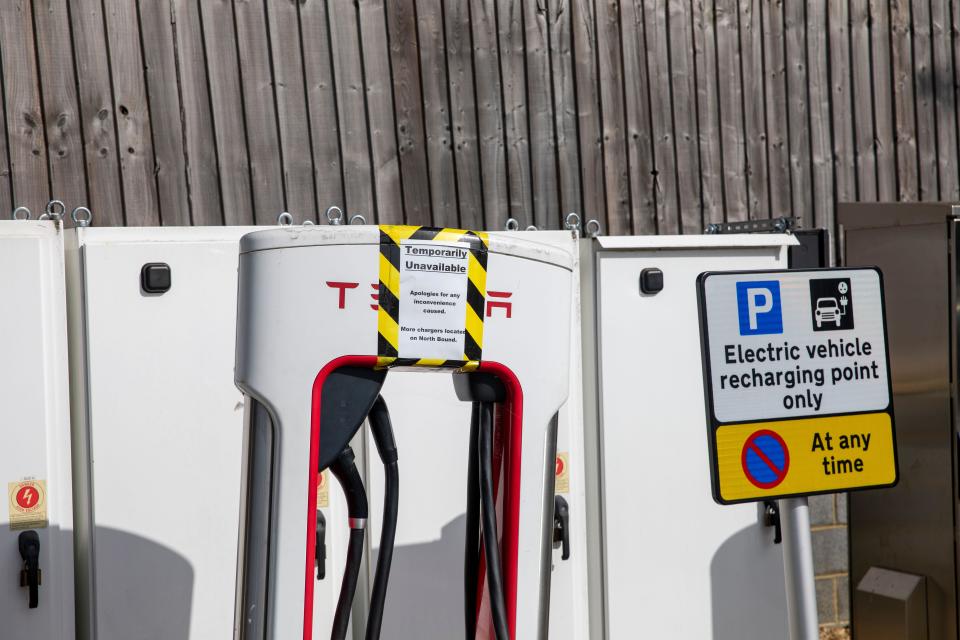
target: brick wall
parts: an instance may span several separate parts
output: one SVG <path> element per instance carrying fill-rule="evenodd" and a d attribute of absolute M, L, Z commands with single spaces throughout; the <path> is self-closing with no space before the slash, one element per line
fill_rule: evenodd
<path fill-rule="evenodd" d="M 821 627 L 831 627 L 848 626 L 850 617 L 849 596 L 847 516 L 846 493 L 826 496 L 814 496 L 809 499 L 817 599 Z"/>

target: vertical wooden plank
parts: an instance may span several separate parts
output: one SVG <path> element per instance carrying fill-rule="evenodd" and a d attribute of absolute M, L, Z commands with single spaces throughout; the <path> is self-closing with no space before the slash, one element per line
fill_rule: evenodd
<path fill-rule="evenodd" d="M 255 224 L 276 224 L 278 214 L 285 209 L 277 117 L 273 92 L 273 78 L 267 32 L 267 26 L 264 3 L 259 0 L 234 0 L 241 84 L 246 118 L 246 126 Z"/>
<path fill-rule="evenodd" d="M 767 142 L 765 116 L 765 94 L 763 66 L 763 28 L 761 22 L 761 0 L 739 0 L 739 21 L 742 57 L 744 114 L 746 145 L 748 211 L 751 219 L 769 218 L 771 214 L 769 200 Z"/>
<path fill-rule="evenodd" d="M 5 86 L 7 130 L 13 189 L 13 206 L 28 206 L 36 216 L 43 211 L 50 197 L 49 180 L 43 120 L 39 91 L 39 83 L 30 0 L 8 0 L 0 3 L 0 48 Z"/>
<path fill-rule="evenodd" d="M 838 202 L 854 202 L 857 198 L 854 150 L 854 125 L 852 116 L 854 107 L 851 90 L 851 77 L 848 2 L 835 2 L 829 4 L 829 34 L 832 120 L 833 126 L 833 144 L 836 197 Z"/>
<path fill-rule="evenodd" d="M 894 99 L 894 130 L 896 134 L 896 160 L 898 183 L 897 199 L 903 201 L 917 201 L 920 196 L 920 174 L 918 166 L 916 115 L 914 98 L 910 6 L 909 0 L 894 0 L 890 7 L 891 41 Z"/>
<path fill-rule="evenodd" d="M 559 191 L 559 207 L 563 220 L 569 212 L 577 212 L 584 224 L 581 202 L 580 164 L 578 156 L 577 119 L 577 96 L 575 86 L 575 62 L 573 53 L 572 12 L 571 0 L 548 0 L 548 18 L 553 100 L 557 162 L 557 175 Z"/>
<path fill-rule="evenodd" d="M 219 172 L 216 141 L 202 30 L 200 19 L 200 4 L 191 0 L 174 0 L 172 6 L 178 81 L 180 86 L 184 151 L 186 167 L 187 184 L 191 210 L 191 223 L 195 225 L 222 225 L 225 219 L 220 189 L 221 178 Z M 242 139 L 235 142 L 242 144 Z"/>
<path fill-rule="evenodd" d="M 336 112 L 339 119 L 339 140 L 343 175 L 343 196 L 349 215 L 361 214 L 371 223 L 378 219 L 378 202 L 382 196 L 386 220 L 402 221 L 403 210 L 400 206 L 399 171 L 396 165 L 390 166 L 389 151 L 383 154 L 384 138 L 382 115 L 384 79 L 389 86 L 389 78 L 379 78 L 376 86 L 378 111 L 375 125 L 367 120 L 368 115 L 363 70 L 360 46 L 357 9 L 352 2 L 330 2 L 326 4 L 329 23 L 329 45 L 332 58 L 335 93 L 337 104 Z M 379 174 L 382 181 L 374 192 L 373 171 L 370 162 L 369 132 L 367 126 L 377 126 L 378 158 L 386 163 Z M 338 139 L 335 132 L 329 146 L 313 147 L 317 162 L 323 164 L 338 153 L 332 146 Z M 304 31 L 304 48 L 320 46 L 325 40 L 314 41 L 308 46 L 306 40 L 315 36 L 312 29 L 309 36 Z M 390 184 L 388 177 L 393 170 L 393 189 L 387 188 L 381 193 L 379 187 Z M 333 167 L 327 165 L 324 172 L 329 179 L 335 180 L 340 177 L 331 175 Z M 391 113 L 387 135 L 393 138 L 393 118 Z M 378 36 L 382 50 L 386 50 L 385 33 Z M 320 214 L 330 206 L 320 200 Z M 308 67 L 321 61 L 308 58 Z M 316 124 L 316 116 L 311 102 L 311 116 Z M 390 139 L 390 148 L 396 149 L 395 139 Z M 336 198 L 336 184 L 331 194 Z M 392 153 L 393 161 L 396 164 L 396 153 Z M 322 179 L 318 171 L 317 180 Z"/>
<path fill-rule="evenodd" d="M 5 87 L 2 64 L 3 46 L 0 42 L 0 215 L 4 218 L 10 215 L 15 207 L 13 201 L 11 167 L 9 161 L 7 138 L 6 110 L 4 97 Z"/>
<path fill-rule="evenodd" d="M 624 79 L 629 137 L 627 143 L 630 154 L 632 211 L 634 217 L 646 215 L 648 194 L 655 208 L 655 229 L 662 234 L 676 234 L 679 228 L 679 204 L 676 184 L 677 170 L 672 121 L 671 74 L 666 16 L 667 4 L 653 0 L 632 0 L 622 5 L 624 64 Z M 648 138 L 643 131 L 647 126 L 651 130 Z M 646 156 L 653 154 L 652 163 Z"/>
<path fill-rule="evenodd" d="M 876 173 L 877 177 L 875 191 L 866 193 L 861 189 L 859 200 L 879 199 L 884 202 L 897 200 L 898 184 L 894 123 L 893 90 L 892 77 L 893 79 L 889 0 L 869 0 L 869 8 L 871 23 L 870 31 L 872 59 L 873 105 Z M 857 120 L 856 125 L 859 131 L 861 121 Z"/>
<path fill-rule="evenodd" d="M 414 0 L 396 0 L 387 3 L 387 22 L 391 52 L 391 60 L 396 118 L 397 138 L 406 222 L 412 225 L 430 225 L 432 219 L 429 177 L 427 165 L 417 37 L 417 30 Z"/>
<path fill-rule="evenodd" d="M 930 0 L 912 0 L 912 23 L 915 111 L 920 182 L 919 199 L 927 201 L 939 199 L 939 192 L 936 117 L 931 35 Z"/>
<path fill-rule="evenodd" d="M 506 146 L 508 201 L 510 216 L 520 221 L 522 226 L 536 223 L 532 203 L 531 166 L 526 91 L 526 78 L 524 40 L 523 5 L 526 0 L 497 0 L 497 13 L 501 76 L 503 93 Z"/>
<path fill-rule="evenodd" d="M 326 4 L 321 0 L 308 0 L 300 5 L 300 12 L 306 93 L 311 121 L 311 146 L 314 159 L 314 181 L 317 212 L 321 223 L 326 223 L 325 212 L 330 206 L 337 206 L 349 214 L 361 213 L 371 225 L 375 220 L 371 194 L 359 192 L 350 204 L 356 204 L 358 208 L 350 211 L 344 197 L 344 169 L 341 159 L 340 125 L 338 117 L 334 68 L 331 53 L 332 36 L 328 22 Z M 355 131 L 356 122 L 364 118 L 362 83 L 355 72 L 352 86 L 348 80 L 344 87 L 345 101 L 353 112 L 344 114 L 344 129 L 350 131 L 343 141 L 351 156 L 351 185 L 359 191 L 369 183 L 369 166 L 366 131 Z M 347 68 L 354 71 L 359 65 L 359 51 L 345 51 L 343 55 L 354 62 Z M 352 16 L 353 11 L 342 11 Z M 345 29 L 352 27 L 348 22 Z"/>
<path fill-rule="evenodd" d="M 469 4 L 465 2 L 453 2 L 446 5 L 445 22 L 445 33 L 452 130 L 456 171 L 457 190 L 460 216 L 459 227 L 467 229 L 484 229 L 484 214 L 477 121 L 477 103 L 474 91 L 474 78 L 472 58 L 472 40 Z"/>
<path fill-rule="evenodd" d="M 596 0 L 595 9 L 603 148 L 604 182 L 607 210 L 606 235 L 620 235 L 634 233 L 656 233 L 652 207 L 648 215 L 631 218 L 631 201 L 628 156 L 625 140 L 626 124 L 624 110 L 623 61 L 621 57 L 620 36 L 620 19 L 617 0 Z"/>
<path fill-rule="evenodd" d="M 477 105 L 477 120 L 485 223 L 484 228 L 494 230 L 502 230 L 509 215 L 507 188 L 505 138 L 503 129 L 502 92 L 499 74 L 500 69 L 495 0 L 470 0 L 470 17 L 473 41 L 473 59 Z"/>
<path fill-rule="evenodd" d="M 126 224 L 132 226 L 154 226 L 160 224 L 160 212 L 155 173 L 155 161 L 150 118 L 144 74 L 144 62 L 142 56 L 136 5 L 132 2 L 114 2 L 104 6 L 116 120 Z"/>
<path fill-rule="evenodd" d="M 93 212 L 95 225 L 101 226 L 123 226 L 125 217 L 116 132 L 116 120 L 103 12 L 100 2 L 88 2 L 70 6 L 70 14 L 79 98 L 80 118 L 82 126 L 89 201 L 87 205 Z"/>
<path fill-rule="evenodd" d="M 267 3 L 267 20 L 271 55 L 273 63 L 274 91 L 277 108 L 285 201 L 287 210 L 292 213 L 296 222 L 305 219 L 318 220 L 314 185 L 309 113 L 307 108 L 298 13 L 299 0 L 276 0 Z M 353 11 L 342 11 L 352 17 Z"/>
<path fill-rule="evenodd" d="M 826 3 L 813 2 L 808 4 L 806 31 L 808 39 L 807 58 L 809 73 L 809 94 L 811 153 L 813 197 L 813 223 L 818 227 L 832 230 L 834 218 L 834 193 L 833 148 L 831 136 L 831 89 L 828 71 L 830 61 L 827 44 L 828 24 Z"/>
<path fill-rule="evenodd" d="M 692 3 L 696 0 L 670 0 L 668 7 L 671 72 L 673 99 L 673 116 L 674 136 L 677 159 L 677 184 L 680 212 L 680 230 L 686 234 L 697 234 L 703 232 L 702 205 L 699 186 L 699 167 L 700 161 L 697 144 L 696 82 L 693 55 L 694 48 L 691 17 Z"/>
<path fill-rule="evenodd" d="M 562 226 L 563 214 L 560 209 L 557 169 L 557 150 L 555 142 L 556 125 L 553 99 L 548 27 L 548 0 L 525 0 L 521 3 L 524 9 L 524 15 L 527 91 L 533 216 L 534 222 L 539 228 L 556 229 Z"/>
<path fill-rule="evenodd" d="M 727 220 L 735 221 L 748 219 L 749 209 L 744 132 L 743 127 L 743 108 L 741 63 L 739 50 L 738 11 L 737 0 L 715 0 L 720 114 L 720 128 L 726 211 Z"/>
<path fill-rule="evenodd" d="M 713 0 L 693 0 L 694 59 L 696 68 L 697 90 L 697 113 L 699 131 L 700 181 L 702 195 L 704 224 L 725 222 L 725 215 L 719 117 L 719 83 L 716 71 L 717 65 L 716 53 L 717 49 L 714 6 Z"/>
<path fill-rule="evenodd" d="M 597 32 L 593 0 L 571 0 L 574 71 L 578 133 L 578 142 L 582 187 L 582 204 L 581 215 L 585 223 L 592 218 L 601 221 L 607 220 L 607 211 L 603 159 L 603 131 L 601 126 L 600 93 L 598 67 Z"/>
<path fill-rule="evenodd" d="M 165 225 L 189 225 L 191 221 L 190 203 L 187 188 L 185 146 L 174 44 L 172 7 L 169 0 L 138 0 L 140 15 L 139 26 L 145 69 L 147 96 L 149 103 L 149 114 L 153 136 L 156 175 L 161 223 Z"/>
<path fill-rule="evenodd" d="M 950 4 L 941 0 L 932 0 L 930 4 L 931 17 L 934 76 L 933 81 L 935 93 L 937 143 L 939 176 L 939 199 L 943 201 L 960 201 L 960 178 L 958 174 L 958 153 L 956 99 L 954 93 L 955 68 L 953 59 Z"/>
<path fill-rule="evenodd" d="M 352 45 L 362 50 L 365 93 L 367 108 L 367 124 L 370 141 L 370 159 L 376 207 L 376 220 L 382 224 L 403 224 L 403 201 L 394 113 L 393 89 L 391 78 L 385 7 L 383 0 L 365 0 L 359 4 L 360 41 Z M 351 153 L 356 155 L 356 161 L 351 157 L 351 166 L 356 165 L 358 170 L 363 161 L 358 152 L 351 147 Z M 355 185 L 351 176 L 351 197 L 355 202 L 358 196 L 355 192 L 360 185 Z M 338 39 L 338 47 L 352 46 Z M 358 123 L 361 129 L 364 123 Z"/>
<path fill-rule="evenodd" d="M 868 0 L 850 0 L 850 24 L 853 103 L 853 120 L 855 128 L 855 140 L 858 193 L 858 201 L 876 201 L 876 183 L 875 144 L 872 103 L 874 92 L 869 71 L 871 67 Z"/>
<path fill-rule="evenodd" d="M 457 206 L 456 183 L 450 125 L 450 111 L 447 90 L 447 74 L 441 4 L 440 0 L 416 0 L 417 22 L 424 117 L 431 204 L 434 225 L 440 227 L 456 227 L 459 217 Z"/>
<path fill-rule="evenodd" d="M 34 20 L 36 28 L 39 77 L 42 87 L 43 106 L 52 195 L 72 207 L 88 203 L 81 128 L 76 79 L 74 74 L 73 53 L 70 43 L 69 19 L 68 10 L 65 0 L 33 0 Z"/>
<path fill-rule="evenodd" d="M 793 209 L 792 188 L 790 177 L 786 80 L 786 66 L 784 38 L 783 0 L 773 0 L 762 5 L 764 36 L 764 55 L 767 76 L 765 80 L 766 122 L 768 137 L 767 150 L 768 154 L 770 213 L 771 217 L 794 215 Z"/>
<path fill-rule="evenodd" d="M 254 221 L 247 139 L 233 7 L 231 0 L 209 0 L 197 3 L 199 8 L 209 86 L 209 94 L 213 115 L 212 124 L 223 212 L 224 225 L 251 225 Z"/>
<path fill-rule="evenodd" d="M 794 213 L 805 227 L 813 225 L 812 197 L 812 179 L 809 161 L 811 150 L 808 120 L 809 96 L 806 57 L 805 2 L 788 2 L 784 4 L 786 58 L 787 62 L 787 80 L 788 116 L 790 128 L 789 145 L 791 176 L 793 187 Z"/>

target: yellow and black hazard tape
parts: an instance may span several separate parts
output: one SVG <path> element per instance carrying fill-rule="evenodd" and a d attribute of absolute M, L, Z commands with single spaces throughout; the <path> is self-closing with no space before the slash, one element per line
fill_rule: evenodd
<path fill-rule="evenodd" d="M 378 340 L 378 367 L 416 366 L 420 367 L 474 369 L 478 366 L 482 355 L 483 337 L 483 323 L 486 293 L 487 259 L 488 237 L 486 233 L 459 229 L 396 225 L 380 225 Z M 465 323 L 464 352 L 461 360 L 399 358 L 399 332 L 400 262 L 401 258 L 400 243 L 405 240 L 419 240 L 452 243 L 464 243 L 468 245 L 467 298 Z"/>

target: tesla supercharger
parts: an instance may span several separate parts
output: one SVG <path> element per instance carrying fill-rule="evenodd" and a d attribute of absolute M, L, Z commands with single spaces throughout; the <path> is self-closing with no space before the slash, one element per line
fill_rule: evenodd
<path fill-rule="evenodd" d="M 584 358 L 584 407 L 588 470 L 591 638 L 635 638 L 640 624 L 645 636 L 709 640 L 784 640 L 788 637 L 783 558 L 773 516 L 756 504 L 720 507 L 711 500 L 710 468 L 705 433 L 696 279 L 703 271 L 787 268 L 787 249 L 797 241 L 791 236 L 758 234 L 627 237 L 601 237 L 584 242 L 581 257 Z"/>
<path fill-rule="evenodd" d="M 238 308 L 236 383 L 248 397 L 249 448 L 246 467 L 245 539 L 239 562 L 241 638 L 319 638 L 312 626 L 316 585 L 316 507 L 319 460 L 323 447 L 325 411 L 339 409 L 343 399 L 325 391 L 328 382 L 342 369 L 388 371 L 387 376 L 430 374 L 390 368 L 450 368 L 454 377 L 487 374 L 506 390 L 497 418 L 502 479 L 496 495 L 506 617 L 510 637 L 541 637 L 548 611 L 557 414 L 568 394 L 571 255 L 546 244 L 506 236 L 412 227 L 357 227 L 298 227 L 256 232 L 242 238 Z M 376 289 L 376 313 L 367 304 L 333 314 L 327 304 L 327 282 L 356 282 Z M 516 307 L 510 322 L 499 316 L 484 317 L 481 309 L 489 291 L 512 291 Z M 481 595 L 476 630 L 477 638 L 490 636 L 489 598 Z M 481 573 L 476 594 L 486 594 L 488 574 Z M 425 598 L 418 606 L 429 608 L 434 605 Z M 429 403 L 421 408 L 424 415 L 432 411 Z"/>
<path fill-rule="evenodd" d="M 0 221 L 0 349 L 0 469 L 6 502 L 0 521 L 0 633 L 5 640 L 68 640 L 74 638 L 73 534 L 66 308 L 62 233 L 58 221 Z"/>
<path fill-rule="evenodd" d="M 76 438 L 79 639 L 159 638 L 203 640 L 235 636 L 236 567 L 239 537 L 243 446 L 243 397 L 233 383 L 238 253 L 240 237 L 256 227 L 124 228 L 87 227 L 66 231 L 72 360 L 73 416 Z M 335 607 L 345 536 L 343 531 L 327 540 L 329 577 L 318 585 L 318 620 Z M 322 510 L 335 521 L 343 501 L 334 493 Z M 321 603 L 324 588 L 332 600 Z"/>
<path fill-rule="evenodd" d="M 387 376 L 382 392 L 393 418 L 401 470 L 399 518 L 384 624 L 393 640 L 462 637 L 463 617 L 460 609 L 462 572 L 460 566 L 466 522 L 465 502 L 467 478 L 463 472 L 468 456 L 467 440 L 470 426 L 470 406 L 449 393 L 450 382 L 446 376 L 426 375 Z M 489 233 L 547 244 L 574 254 L 571 288 L 568 396 L 559 413 L 555 462 L 555 506 L 560 506 L 554 520 L 548 629 L 550 638 L 576 640 L 588 637 L 585 480 L 583 450 L 578 235 L 570 231 L 523 231 Z M 366 484 L 370 502 L 367 545 L 370 561 L 364 572 L 368 598 L 379 548 L 384 500 L 384 472 L 367 443 Z M 333 282 L 320 292 L 330 318 L 339 323 L 355 306 L 366 310 L 371 304 L 372 283 Z M 484 314 L 511 328 L 516 314 L 527 313 L 526 301 L 513 290 L 499 290 L 489 283 Z M 364 619 L 368 604 L 357 598 L 355 619 Z M 339 291 L 345 290 L 342 307 Z"/>

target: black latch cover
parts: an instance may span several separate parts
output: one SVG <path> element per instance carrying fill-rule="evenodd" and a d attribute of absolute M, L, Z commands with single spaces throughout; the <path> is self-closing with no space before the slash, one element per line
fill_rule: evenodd
<path fill-rule="evenodd" d="M 154 294 L 162 294 L 169 290 L 171 286 L 171 270 L 169 265 L 165 263 L 148 263 L 143 265 L 140 276 L 141 287 L 144 292 Z"/>

